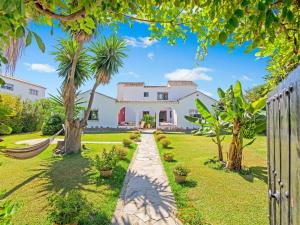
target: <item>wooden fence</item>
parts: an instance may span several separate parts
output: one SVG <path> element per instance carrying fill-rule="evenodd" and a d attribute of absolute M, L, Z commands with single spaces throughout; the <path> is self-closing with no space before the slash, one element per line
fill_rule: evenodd
<path fill-rule="evenodd" d="M 269 205 L 270 225 L 300 225 L 300 66 L 298 66 L 275 90 L 270 93 L 267 100 L 268 144 L 268 161 L 269 183 Z"/>

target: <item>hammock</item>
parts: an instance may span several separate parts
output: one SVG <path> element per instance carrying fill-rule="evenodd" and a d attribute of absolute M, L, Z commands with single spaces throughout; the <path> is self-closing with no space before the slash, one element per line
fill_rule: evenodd
<path fill-rule="evenodd" d="M 19 148 L 15 149 L 11 148 L 7 148 L 3 150 L 4 154 L 8 157 L 18 159 L 28 159 L 32 158 L 36 156 L 45 150 L 50 144 L 54 139 L 57 136 L 64 130 L 62 129 L 59 131 L 51 137 L 37 144 L 27 147 Z"/>

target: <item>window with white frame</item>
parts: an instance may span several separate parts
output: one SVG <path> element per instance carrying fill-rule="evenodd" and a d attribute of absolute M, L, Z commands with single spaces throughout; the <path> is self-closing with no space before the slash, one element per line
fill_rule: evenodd
<path fill-rule="evenodd" d="M 34 89 L 29 89 L 29 94 L 34 95 L 38 96 L 36 95 L 38 95 L 38 90 Z"/>
<path fill-rule="evenodd" d="M 157 100 L 168 100 L 168 92 L 158 92 L 157 95 Z"/>
<path fill-rule="evenodd" d="M 149 97 L 149 92 L 144 92 L 144 97 Z"/>
<path fill-rule="evenodd" d="M 91 111 L 89 115 L 88 120 L 98 120 L 98 110 L 91 110 Z"/>
<path fill-rule="evenodd" d="M 9 83 L 6 83 L 0 86 L 2 87 L 0 88 L 12 91 L 14 90 L 14 85 Z"/>
<path fill-rule="evenodd" d="M 189 109 L 189 115 L 193 117 L 201 118 L 202 117 L 200 113 L 199 113 L 197 109 Z"/>

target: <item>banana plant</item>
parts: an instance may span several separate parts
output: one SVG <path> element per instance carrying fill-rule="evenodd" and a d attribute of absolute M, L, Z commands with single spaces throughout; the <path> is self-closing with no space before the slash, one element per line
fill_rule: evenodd
<path fill-rule="evenodd" d="M 232 140 L 229 149 L 228 161 L 226 167 L 232 170 L 240 170 L 242 167 L 242 159 L 243 149 L 247 146 L 251 145 L 255 140 L 255 135 L 265 129 L 266 121 L 265 116 L 262 110 L 265 106 L 266 102 L 265 98 L 263 97 L 254 102 L 248 103 L 245 99 L 243 95 L 242 88 L 240 81 L 237 81 L 235 85 L 230 87 L 226 92 L 219 88 L 218 93 L 221 101 L 224 105 L 224 111 L 219 115 L 223 120 L 231 124 L 232 134 Z M 251 140 L 244 145 L 244 138 Z"/>
<path fill-rule="evenodd" d="M 208 136 L 215 136 L 211 139 L 218 147 L 218 157 L 219 161 L 223 161 L 222 141 L 223 141 L 225 137 L 224 132 L 225 128 L 229 125 L 228 124 L 220 118 L 220 111 L 219 111 L 217 106 L 212 107 L 214 108 L 213 112 L 210 112 L 204 104 L 198 99 L 196 99 L 195 102 L 198 111 L 202 116 L 201 118 L 190 116 L 185 116 L 185 119 L 191 122 L 200 126 L 202 126 L 201 127 L 198 132 L 200 132 L 205 135 Z"/>

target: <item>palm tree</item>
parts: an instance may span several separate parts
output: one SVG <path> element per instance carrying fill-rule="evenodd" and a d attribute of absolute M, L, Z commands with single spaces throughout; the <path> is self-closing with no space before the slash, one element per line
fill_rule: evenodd
<path fill-rule="evenodd" d="M 91 59 L 91 68 L 95 75 L 95 83 L 92 89 L 87 109 L 82 122 L 83 126 L 86 126 L 87 120 L 90 113 L 95 92 L 97 88 L 100 84 L 105 85 L 109 83 L 113 75 L 115 75 L 118 71 L 123 65 L 123 60 L 127 55 L 125 54 L 126 42 L 122 39 L 120 39 L 114 35 L 107 39 L 105 37 L 104 40 L 100 40 L 92 43 L 89 49 L 92 54 Z"/>
<path fill-rule="evenodd" d="M 80 151 L 81 143 L 81 134 L 86 125 L 91 109 L 94 97 L 97 87 L 101 84 L 108 84 L 112 76 L 117 73 L 119 69 L 123 64 L 122 59 L 127 55 L 124 53 L 126 44 L 122 39 L 118 39 L 115 35 L 107 39 L 105 37 L 103 40 L 92 43 L 90 48 L 87 49 L 83 47 L 83 43 L 85 40 L 61 40 L 53 53 L 55 55 L 55 59 L 60 62 L 58 69 L 59 76 L 64 78 L 62 86 L 65 111 L 66 112 L 65 131 L 65 153 Z M 82 119 L 74 118 L 76 101 L 75 99 L 76 91 L 86 80 L 90 79 L 92 73 L 94 73 L 95 81 L 89 100 L 87 109 Z M 88 49 L 92 54 L 92 56 L 87 55 Z"/>

